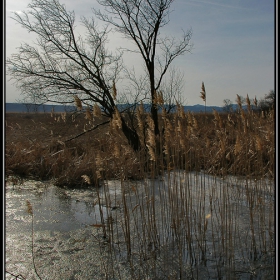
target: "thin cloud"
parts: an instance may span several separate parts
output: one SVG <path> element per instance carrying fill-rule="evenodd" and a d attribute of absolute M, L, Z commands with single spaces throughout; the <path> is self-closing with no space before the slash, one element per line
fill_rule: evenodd
<path fill-rule="evenodd" d="M 189 0 L 189 2 L 198 3 L 206 4 L 211 5 L 227 8 L 234 9 L 249 9 L 247 8 L 242 7 L 238 6 L 235 6 L 229 5 L 213 2 L 206 1 L 196 0 Z"/>

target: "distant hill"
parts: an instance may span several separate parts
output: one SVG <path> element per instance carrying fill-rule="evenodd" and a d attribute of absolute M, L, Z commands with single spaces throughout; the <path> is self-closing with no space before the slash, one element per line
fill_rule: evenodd
<path fill-rule="evenodd" d="M 204 105 L 196 104 L 197 105 L 188 106 L 184 106 L 184 110 L 186 111 L 195 112 L 206 112 L 204 111 L 212 113 L 214 108 L 217 112 L 221 112 L 224 111 L 223 107 L 215 106 L 206 106 L 206 109 Z"/>
<path fill-rule="evenodd" d="M 11 103 L 7 103 L 6 102 L 5 107 L 6 112 L 20 112 L 24 113 L 33 112 L 51 112 L 52 110 L 57 113 L 74 111 L 76 110 L 76 106 L 64 105 L 39 105 L 33 104 Z M 205 106 L 203 105 L 197 104 L 195 105 L 191 105 L 183 106 L 185 111 L 196 112 L 204 112 L 205 110 Z M 213 112 L 213 108 L 214 109 L 218 112 L 220 112 L 224 111 L 224 107 L 214 106 L 206 106 L 206 112 Z M 130 105 L 122 104 L 118 106 L 120 110 L 121 110 Z M 146 110 L 149 111 L 150 107 L 148 104 L 144 106 Z M 237 105 L 233 103 L 233 109 L 235 110 Z"/>
<path fill-rule="evenodd" d="M 35 112 L 51 112 L 52 110 L 59 113 L 62 112 L 75 111 L 76 109 L 76 107 L 75 106 L 63 105 L 40 105 L 32 104 L 14 103 L 7 103 L 6 102 L 5 107 L 6 112 L 13 112 L 17 113 L 22 112 L 22 113 Z"/>

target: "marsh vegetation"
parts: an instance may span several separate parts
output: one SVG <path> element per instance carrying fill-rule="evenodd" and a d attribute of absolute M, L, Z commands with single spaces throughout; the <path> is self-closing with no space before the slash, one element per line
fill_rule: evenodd
<path fill-rule="evenodd" d="M 133 117 L 142 148 L 134 152 L 122 133 L 118 114 L 105 126 L 101 126 L 88 133 L 84 132 L 104 121 L 97 108 L 68 113 L 36 114 L 6 114 L 6 147 L 5 167 L 7 188 L 25 188 L 27 179 L 50 182 L 71 197 L 71 193 L 90 189 L 90 200 L 99 219 L 92 222 L 89 234 L 87 227 L 75 233 L 86 237 L 80 243 L 83 249 L 71 252 L 71 258 L 85 258 L 87 265 L 69 276 L 64 268 L 69 266 L 67 254 L 50 255 L 57 268 L 56 279 L 61 279 L 64 272 L 68 279 L 132 279 L 275 279 L 275 170 L 274 111 L 253 112 L 248 104 L 247 110 L 240 108 L 239 112 L 221 114 L 216 112 L 212 114 L 184 112 L 179 104 L 175 113 L 166 114 L 164 110 L 159 116 L 160 134 L 155 135 L 150 115 L 140 105 Z M 41 279 L 48 279 L 49 269 L 40 252 L 40 232 L 35 226 L 32 238 L 34 262 Z M 21 204 L 29 214 L 29 222 L 36 221 L 36 202 L 31 199 L 29 204 Z M 62 240 L 60 246 L 72 245 L 66 240 Z M 21 273 L 20 269 L 12 273 Z"/>

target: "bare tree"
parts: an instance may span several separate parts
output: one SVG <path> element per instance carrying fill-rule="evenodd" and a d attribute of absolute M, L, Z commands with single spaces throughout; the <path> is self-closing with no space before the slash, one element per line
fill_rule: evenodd
<path fill-rule="evenodd" d="M 164 106 L 166 110 L 167 113 L 169 113 L 175 108 L 177 104 L 183 104 L 185 101 L 182 96 L 184 77 L 183 73 L 180 70 L 170 66 L 166 80 L 165 79 L 161 85 L 160 90 L 162 94 L 164 102 Z"/>
<path fill-rule="evenodd" d="M 18 53 L 13 55 L 7 59 L 8 72 L 15 83 L 24 95 L 40 100 L 44 103 L 49 102 L 54 102 L 62 104 L 66 104 L 73 103 L 73 100 L 78 98 L 82 104 L 89 106 L 95 103 L 99 104 L 103 110 L 103 114 L 109 118 L 113 118 L 116 108 L 116 104 L 112 91 L 112 87 L 117 79 L 122 66 L 121 53 L 113 54 L 108 52 L 106 45 L 109 30 L 106 26 L 101 30 L 98 29 L 93 19 L 89 20 L 82 16 L 82 25 L 85 29 L 85 38 L 76 33 L 75 26 L 75 16 L 74 12 L 67 11 L 65 6 L 60 4 L 58 0 L 33 0 L 28 6 L 29 10 L 21 15 L 17 13 L 14 14 L 14 20 L 18 22 L 24 29 L 37 35 L 37 40 L 34 45 L 22 44 L 19 48 Z M 123 116 L 121 116 L 122 125 L 122 129 L 129 142 L 136 151 L 139 147 L 139 139 L 137 134 L 126 122 Z"/>
<path fill-rule="evenodd" d="M 151 113 L 155 126 L 155 133 L 159 134 L 158 119 L 158 108 L 156 102 L 156 93 L 160 88 L 164 76 L 169 66 L 175 58 L 191 50 L 191 46 L 190 42 L 192 31 L 183 32 L 183 38 L 179 41 L 172 37 L 160 37 L 160 29 L 169 23 L 170 8 L 174 0 L 98 0 L 96 1 L 105 8 L 103 12 L 95 10 L 95 14 L 103 21 L 112 25 L 123 35 L 134 42 L 137 48 L 136 52 L 140 53 L 144 61 L 149 78 L 151 105 Z"/>
<path fill-rule="evenodd" d="M 259 100 L 258 107 L 262 110 L 267 111 L 271 109 L 275 109 L 276 101 L 276 97 L 275 92 L 274 90 L 270 90 L 268 94 L 265 95 L 265 97 Z"/>
<path fill-rule="evenodd" d="M 228 113 L 233 111 L 233 105 L 231 100 L 229 99 L 224 99 L 223 102 L 224 104 L 223 109 L 225 112 L 229 112 Z"/>

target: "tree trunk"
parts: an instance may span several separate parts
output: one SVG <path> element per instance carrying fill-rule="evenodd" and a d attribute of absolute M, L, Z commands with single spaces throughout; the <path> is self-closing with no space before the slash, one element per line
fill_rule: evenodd
<path fill-rule="evenodd" d="M 129 144 L 133 149 L 134 151 L 138 151 L 140 148 L 140 140 L 138 135 L 135 130 L 131 129 L 126 123 L 123 118 L 121 118 L 122 124 L 122 130 L 129 143 Z"/>
<path fill-rule="evenodd" d="M 156 95 L 155 89 L 154 72 L 154 67 L 155 66 L 151 65 L 149 73 L 150 77 L 151 96 L 152 101 L 151 108 L 151 115 L 154 122 L 154 131 L 155 135 L 159 135 L 159 131 L 158 116 L 157 102 L 155 99 L 155 93 Z"/>

